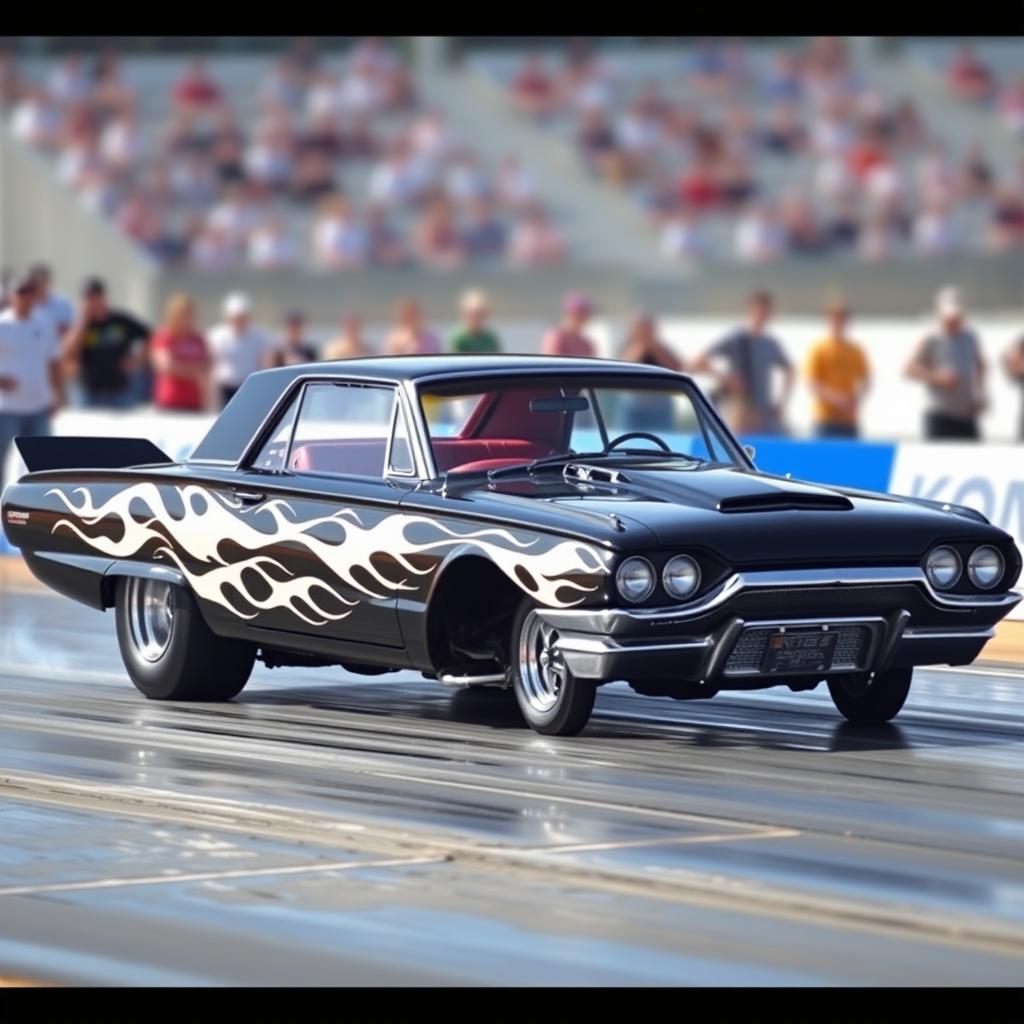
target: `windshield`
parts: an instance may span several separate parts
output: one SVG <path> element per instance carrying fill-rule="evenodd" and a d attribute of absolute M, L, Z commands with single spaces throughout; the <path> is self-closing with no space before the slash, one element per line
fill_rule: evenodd
<path fill-rule="evenodd" d="M 692 468 L 705 463 L 742 465 L 736 442 L 710 415 L 692 384 L 618 380 L 609 377 L 573 379 L 553 385 L 550 376 L 533 380 L 506 380 L 483 386 L 477 381 L 470 385 L 441 384 L 421 389 L 420 399 L 438 473 L 493 471 L 576 454 L 605 459 L 653 458 Z"/>

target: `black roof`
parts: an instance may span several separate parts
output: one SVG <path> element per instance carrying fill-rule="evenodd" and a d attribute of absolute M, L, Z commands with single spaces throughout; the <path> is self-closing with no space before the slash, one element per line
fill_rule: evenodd
<path fill-rule="evenodd" d="M 281 370 L 261 371 L 268 373 L 304 373 L 333 374 L 395 380 L 420 380 L 442 375 L 471 373 L 485 375 L 497 371 L 549 372 L 559 369 L 568 369 L 603 372 L 653 370 L 657 372 L 660 368 L 628 362 L 595 358 L 575 358 L 545 355 L 463 355 L 438 354 L 407 356 L 372 356 L 353 359 L 325 361 L 292 366 Z"/>
<path fill-rule="evenodd" d="M 491 377 L 505 373 L 543 373 L 576 372 L 680 376 L 671 371 L 638 363 L 592 358 L 574 358 L 538 355 L 438 355 L 368 357 L 308 363 L 255 372 L 250 375 L 195 450 L 191 458 L 195 461 L 237 462 L 285 390 L 298 378 L 314 376 L 357 378 L 400 382 L 437 380 L 446 377 Z"/>

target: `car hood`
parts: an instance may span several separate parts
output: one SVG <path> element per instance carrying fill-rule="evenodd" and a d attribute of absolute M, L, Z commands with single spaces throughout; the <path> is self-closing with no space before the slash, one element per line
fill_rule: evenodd
<path fill-rule="evenodd" d="M 936 540 L 994 540 L 1003 533 L 980 519 L 886 495 L 832 487 L 731 468 L 668 469 L 624 467 L 615 481 L 570 481 L 558 475 L 499 479 L 487 489 L 492 501 L 522 508 L 525 502 L 540 502 L 563 511 L 569 519 L 594 520 L 596 514 L 646 528 L 662 546 L 705 546 L 735 565 L 810 562 L 918 560 Z M 629 530 L 631 538 L 645 534 Z"/>

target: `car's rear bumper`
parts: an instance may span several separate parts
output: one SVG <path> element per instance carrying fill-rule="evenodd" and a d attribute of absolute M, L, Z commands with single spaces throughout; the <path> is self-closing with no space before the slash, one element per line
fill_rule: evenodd
<path fill-rule="evenodd" d="M 935 664 L 963 665 L 974 660 L 994 633 L 994 626 L 1021 598 L 1020 594 L 950 595 L 936 593 L 918 569 L 848 569 L 736 574 L 712 591 L 686 606 L 667 609 L 542 609 L 540 615 L 559 632 L 558 645 L 574 675 L 598 681 L 668 679 L 720 688 L 763 685 L 816 674 L 814 669 L 769 671 L 765 651 L 771 635 L 787 631 L 839 631 L 836 654 L 826 675 L 867 672 L 893 667 Z"/>

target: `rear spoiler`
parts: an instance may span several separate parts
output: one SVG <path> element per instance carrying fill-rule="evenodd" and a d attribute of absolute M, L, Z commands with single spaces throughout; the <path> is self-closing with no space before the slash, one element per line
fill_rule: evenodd
<path fill-rule="evenodd" d="M 16 446 L 29 472 L 70 469 L 94 469 L 125 468 L 141 465 L 170 464 L 174 461 L 150 441 L 140 438 L 55 436 L 25 436 L 14 439 Z"/>

